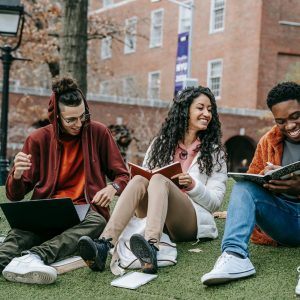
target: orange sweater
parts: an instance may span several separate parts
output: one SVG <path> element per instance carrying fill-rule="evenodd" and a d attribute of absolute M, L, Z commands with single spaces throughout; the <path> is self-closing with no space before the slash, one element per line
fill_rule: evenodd
<path fill-rule="evenodd" d="M 276 124 L 272 129 L 267 132 L 260 140 L 258 144 L 252 161 L 248 169 L 248 173 L 257 174 L 261 174 L 265 167 L 267 162 L 271 162 L 275 165 L 281 165 L 283 152 L 283 136 Z M 255 225 L 251 238 L 251 242 L 258 244 L 271 245 L 276 246 L 277 242 L 272 239 L 256 226 Z"/>
<path fill-rule="evenodd" d="M 63 198 L 67 197 L 72 199 L 75 204 L 83 204 L 87 203 L 84 197 L 84 187 L 85 183 L 84 164 L 81 137 L 75 136 L 65 136 L 62 142 L 63 146 L 63 150 L 62 157 L 60 163 L 60 169 L 58 179 L 53 198 Z"/>

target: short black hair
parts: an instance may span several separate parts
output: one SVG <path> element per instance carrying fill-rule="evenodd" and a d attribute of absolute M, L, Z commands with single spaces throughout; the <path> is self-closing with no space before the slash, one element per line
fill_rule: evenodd
<path fill-rule="evenodd" d="M 270 110 L 272 106 L 278 103 L 290 100 L 296 100 L 300 103 L 300 85 L 295 82 L 287 81 L 289 82 L 284 82 L 280 83 L 271 89 L 269 93 L 268 94 L 266 102 Z"/>

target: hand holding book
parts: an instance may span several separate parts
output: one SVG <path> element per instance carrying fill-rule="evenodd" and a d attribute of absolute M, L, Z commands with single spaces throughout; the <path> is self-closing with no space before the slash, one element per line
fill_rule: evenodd
<path fill-rule="evenodd" d="M 191 176 L 187 173 L 181 173 L 177 174 L 171 177 L 171 180 L 173 180 L 177 179 L 180 186 L 184 188 L 186 188 L 190 187 L 193 182 L 193 180 Z"/>

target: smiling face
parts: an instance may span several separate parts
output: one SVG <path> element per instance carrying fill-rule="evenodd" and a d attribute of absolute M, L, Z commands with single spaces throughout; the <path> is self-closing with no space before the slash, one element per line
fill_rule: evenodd
<path fill-rule="evenodd" d="M 276 123 L 283 135 L 289 140 L 293 142 L 300 142 L 300 102 L 296 100 L 290 100 L 278 103 L 272 106 L 271 110 L 273 114 Z"/>
<path fill-rule="evenodd" d="M 74 136 L 79 134 L 81 130 L 81 129 L 85 115 L 85 108 L 83 100 L 79 106 L 67 106 L 60 103 L 59 104 L 60 115 L 60 119 L 63 131 L 69 134 Z"/>
<path fill-rule="evenodd" d="M 190 106 L 189 111 L 189 121 L 188 130 L 190 131 L 194 131 L 196 132 L 206 130 L 212 118 L 212 107 L 210 99 L 206 96 L 206 95 L 202 94 L 200 96 L 194 99 Z"/>

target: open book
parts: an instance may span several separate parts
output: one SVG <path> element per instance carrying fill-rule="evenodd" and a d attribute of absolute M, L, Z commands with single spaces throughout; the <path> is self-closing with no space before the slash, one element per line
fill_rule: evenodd
<path fill-rule="evenodd" d="M 150 170 L 129 162 L 128 164 L 130 169 L 131 176 L 133 177 L 136 175 L 140 175 L 150 180 L 153 175 L 156 174 L 160 174 L 168 178 L 174 182 L 178 187 L 179 185 L 178 178 L 174 179 L 171 179 L 171 177 L 180 173 L 182 173 L 182 170 L 180 162 L 175 162 L 171 164 L 158 169 L 152 170 Z"/>
<path fill-rule="evenodd" d="M 282 167 L 275 170 L 272 170 L 268 172 L 264 175 L 255 174 L 243 173 L 236 173 L 230 172 L 229 171 L 228 176 L 232 178 L 236 181 L 246 180 L 254 182 L 258 184 L 262 185 L 266 183 L 270 180 L 287 179 L 289 178 L 289 174 L 293 173 L 298 174 L 300 174 L 300 161 L 298 161 L 291 164 Z"/>

